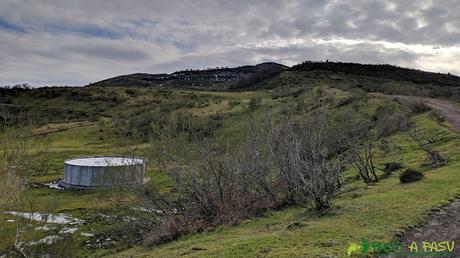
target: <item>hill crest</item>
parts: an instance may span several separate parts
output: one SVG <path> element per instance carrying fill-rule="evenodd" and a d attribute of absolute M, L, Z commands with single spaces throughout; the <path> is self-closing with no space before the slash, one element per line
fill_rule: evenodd
<path fill-rule="evenodd" d="M 256 85 L 279 74 L 284 71 L 299 72 L 325 71 L 329 72 L 365 76 L 376 78 L 382 78 L 397 81 L 408 81 L 418 84 L 425 84 L 447 86 L 460 87 L 460 77 L 452 74 L 428 72 L 420 70 L 407 68 L 386 64 L 366 64 L 339 62 L 321 62 L 307 61 L 300 64 L 289 67 L 281 64 L 270 62 L 253 65 L 248 65 L 231 68 L 214 68 L 199 70 L 192 69 L 174 72 L 170 74 L 163 73 L 161 74 L 137 73 L 113 77 L 89 85 L 89 86 L 112 87 L 153 87 L 158 86 L 192 88 L 201 88 L 222 90 L 226 89 L 237 90 L 252 88 Z"/>

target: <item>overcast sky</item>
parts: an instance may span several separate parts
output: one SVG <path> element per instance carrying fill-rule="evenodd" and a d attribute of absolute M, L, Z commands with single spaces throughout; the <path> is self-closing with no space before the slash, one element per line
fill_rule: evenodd
<path fill-rule="evenodd" d="M 290 1 L 286 0 L 160 0 L 54 0 L 0 0 L 0 85 L 26 82 L 35 85 L 82 85 L 118 75 L 137 72 L 158 73 L 188 68 L 201 68 L 221 66 L 236 66 L 271 61 L 292 65 L 305 60 L 326 60 L 371 63 L 387 63 L 433 71 L 460 74 L 460 0 L 417 1 L 393 0 L 323 0 Z"/>

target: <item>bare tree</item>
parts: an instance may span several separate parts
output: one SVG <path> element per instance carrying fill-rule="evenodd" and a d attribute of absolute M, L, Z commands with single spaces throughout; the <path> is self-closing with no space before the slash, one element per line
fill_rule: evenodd
<path fill-rule="evenodd" d="M 279 197 L 276 187 L 277 183 L 272 169 L 273 163 L 271 159 L 269 147 L 267 143 L 267 135 L 272 123 L 270 119 L 264 120 L 266 121 L 252 119 L 250 124 L 243 139 L 241 146 L 240 154 L 237 158 L 237 165 L 245 182 L 252 188 L 252 190 L 270 199 L 273 205 L 276 206 L 281 205 L 283 201 Z"/>
<path fill-rule="evenodd" d="M 339 177 L 345 166 L 344 156 L 339 153 L 345 148 L 340 129 L 332 122 L 324 107 L 310 118 L 300 117 L 287 117 L 278 121 L 268 119 L 264 122 L 253 120 L 242 139 L 236 142 L 228 142 L 224 139 L 212 139 L 200 137 L 166 137 L 168 146 L 163 153 L 167 158 L 160 163 L 163 170 L 167 171 L 175 181 L 174 192 L 167 194 L 162 194 L 157 191 L 139 191 L 143 205 L 148 205 L 152 211 L 151 229 L 146 238 L 147 244 L 157 244 L 171 240 L 182 234 L 222 224 L 237 223 L 242 220 L 256 216 L 267 210 L 280 208 L 285 205 L 312 205 L 322 214 L 330 208 L 332 200 L 340 186 Z"/>
<path fill-rule="evenodd" d="M 200 219 L 214 223 L 233 223 L 245 218 L 250 217 L 267 208 L 270 204 L 270 196 L 264 188 L 254 184 L 253 178 L 258 175 L 250 174 L 258 168 L 247 166 L 241 166 L 240 162 L 244 159 L 237 159 L 238 155 L 229 148 L 228 144 L 217 144 L 206 140 L 196 145 L 192 151 L 196 154 L 185 160 L 177 160 L 174 165 L 175 169 L 174 174 L 178 188 L 182 190 L 180 197 L 181 209 L 189 211 L 193 210 L 195 214 L 198 214 Z"/>
<path fill-rule="evenodd" d="M 413 123 L 410 128 L 409 133 L 410 136 L 421 150 L 425 151 L 431 161 L 432 165 L 436 167 L 441 166 L 447 163 L 447 159 L 446 159 L 437 151 L 432 148 L 429 143 L 421 139 L 417 131 L 417 129 L 415 123 Z"/>
<path fill-rule="evenodd" d="M 273 160 L 278 172 L 279 179 L 283 182 L 287 190 L 288 198 L 293 198 L 296 202 L 305 204 L 312 201 L 315 207 L 319 211 L 324 211 L 330 208 L 332 199 L 339 187 L 339 175 L 343 168 L 343 164 L 341 159 L 335 152 L 335 145 L 339 143 L 331 139 L 333 128 L 323 107 L 317 114 L 310 119 L 298 122 L 292 121 L 282 121 L 274 130 L 268 140 Z"/>
<path fill-rule="evenodd" d="M 373 183 L 378 181 L 378 177 L 376 172 L 376 168 L 374 164 L 374 159 L 373 155 L 374 143 L 372 139 L 367 142 L 363 144 L 361 150 L 352 149 L 351 151 L 354 163 L 357 169 L 360 176 L 364 181 L 367 184 Z"/>
<path fill-rule="evenodd" d="M 39 217 L 41 217 L 39 224 L 44 225 L 52 213 L 56 208 L 56 202 L 51 199 L 45 202 L 36 202 L 25 195 L 31 184 L 31 180 L 34 175 L 40 175 L 46 172 L 49 149 L 49 142 L 46 138 L 32 134 L 30 126 L 24 120 L 22 124 L 17 124 L 1 123 L 0 129 L 0 211 L 10 211 L 18 216 L 15 218 L 16 228 L 12 248 L 16 255 L 23 257 L 36 257 L 42 252 L 41 247 L 24 245 L 24 240 L 29 239 L 36 234 L 34 229 L 27 227 L 29 216 L 40 209 Z M 67 251 L 57 248 L 55 249 L 50 248 L 44 252 L 54 257 Z M 12 121 L 9 117 L 14 115 L 3 110 L 0 110 L 0 117 L 5 118 L 5 121 Z M 58 244 L 63 247 L 65 243 L 61 241 Z M 67 253 L 72 251 L 69 247 Z"/>

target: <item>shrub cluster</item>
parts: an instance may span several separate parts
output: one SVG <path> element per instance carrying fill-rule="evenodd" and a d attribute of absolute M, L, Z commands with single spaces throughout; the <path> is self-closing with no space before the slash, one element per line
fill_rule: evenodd
<path fill-rule="evenodd" d="M 342 160 L 337 154 L 340 139 L 335 128 L 325 116 L 319 115 L 303 121 L 287 119 L 277 122 L 253 123 L 239 144 L 205 140 L 183 143 L 179 142 L 167 144 L 177 152 L 164 165 L 175 181 L 175 196 L 172 200 L 158 194 L 149 195 L 152 210 L 162 210 L 161 215 L 146 238 L 146 244 L 155 245 L 171 240 L 184 233 L 197 231 L 223 224 L 234 224 L 246 219 L 261 215 L 265 211 L 275 209 L 289 205 L 313 206 L 319 214 L 324 214 L 331 206 L 331 202 L 340 186 L 339 175 L 344 168 Z"/>
<path fill-rule="evenodd" d="M 400 130 L 409 128 L 410 124 L 408 117 L 409 116 L 408 112 L 404 110 L 399 106 L 394 103 L 390 103 L 378 107 L 373 116 L 373 119 L 376 123 L 377 134 L 380 136 L 390 135 Z"/>
<path fill-rule="evenodd" d="M 412 113 L 417 114 L 427 112 L 431 110 L 432 109 L 423 102 L 424 101 L 418 100 L 420 101 L 411 102 L 410 107 Z"/>
<path fill-rule="evenodd" d="M 408 183 L 418 181 L 424 178 L 424 174 L 414 169 L 409 168 L 407 169 L 401 173 L 399 178 L 401 183 Z"/>
<path fill-rule="evenodd" d="M 170 112 L 170 110 L 158 108 L 153 110 L 147 109 L 140 109 L 134 114 L 129 114 L 118 119 L 117 122 L 118 131 L 121 135 L 131 137 L 137 137 L 143 139 L 158 139 L 166 135 L 169 137 L 176 137 L 180 134 L 187 134 L 189 139 L 193 135 L 203 137 L 211 137 L 218 129 L 222 127 L 222 120 L 220 115 L 216 114 L 211 115 L 208 117 L 197 118 L 188 112 L 179 112 L 181 111 Z"/>

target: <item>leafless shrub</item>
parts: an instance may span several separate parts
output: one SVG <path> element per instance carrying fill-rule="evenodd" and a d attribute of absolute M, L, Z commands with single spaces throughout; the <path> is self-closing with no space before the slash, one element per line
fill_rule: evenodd
<path fill-rule="evenodd" d="M 143 242 L 148 245 L 154 245 L 170 241 L 185 233 L 194 232 L 224 224 L 236 224 L 242 220 L 256 216 L 273 207 L 276 200 L 276 193 L 271 196 L 267 193 L 268 188 L 263 188 L 259 177 L 262 172 L 257 174 L 257 165 L 249 165 L 250 161 L 256 164 L 256 160 L 249 159 L 244 155 L 239 155 L 237 150 L 233 150 L 227 145 L 223 145 L 210 140 L 205 140 L 198 142 L 180 144 L 179 153 L 163 165 L 175 180 L 175 190 L 172 196 L 167 197 L 154 190 L 140 193 L 142 197 L 141 203 L 145 207 L 150 207 L 150 215 L 151 229 Z"/>
<path fill-rule="evenodd" d="M 369 120 L 355 121 L 350 118 L 344 122 L 343 127 L 346 132 L 343 133 L 343 139 L 347 144 L 348 149 L 347 151 L 351 162 L 356 168 L 359 176 L 367 185 L 378 181 L 378 177 L 376 171 L 376 167 L 374 163 L 374 147 L 379 138 L 376 133 L 371 131 L 371 124 Z"/>
<path fill-rule="evenodd" d="M 382 178 L 386 178 L 390 176 L 392 173 L 393 172 L 402 168 L 404 168 L 404 165 L 400 163 L 394 162 L 387 162 L 389 163 L 385 163 L 384 165 Z"/>
<path fill-rule="evenodd" d="M 148 246 L 152 246 L 157 245 L 164 243 L 169 242 L 176 239 L 180 236 L 186 233 L 191 231 L 191 229 L 186 223 L 183 219 L 178 216 L 169 216 L 164 219 L 161 223 L 155 226 L 153 230 L 150 231 L 144 239 L 144 245 Z"/>
<path fill-rule="evenodd" d="M 353 127 L 356 129 L 345 135 L 345 139 L 350 144 L 349 153 L 358 172 L 358 174 L 366 184 L 371 184 L 379 181 L 379 177 L 377 171 L 378 168 L 374 162 L 375 148 L 378 146 L 388 149 L 387 143 L 383 139 L 383 137 L 404 129 L 408 128 L 410 124 L 407 112 L 391 103 L 389 103 L 378 107 L 374 114 L 370 120 L 364 120 L 354 125 L 349 124 L 347 127 Z M 382 178 L 389 176 L 386 172 L 392 173 L 389 171 L 384 171 Z"/>
<path fill-rule="evenodd" d="M 408 114 L 400 111 L 399 112 L 391 113 L 384 115 L 378 119 L 377 124 L 377 132 L 379 136 L 385 136 L 390 135 L 394 133 L 403 129 L 407 129 L 409 127 L 410 123 L 409 124 Z"/>
<path fill-rule="evenodd" d="M 36 203 L 25 195 L 29 187 L 32 176 L 46 172 L 48 156 L 48 141 L 41 137 L 32 134 L 26 120 L 20 124 L 12 124 L 4 123 L 0 124 L 0 212 L 5 211 L 25 212 L 30 213 L 36 212 L 39 209 L 45 212 L 41 212 L 43 219 L 42 224 L 46 223 L 47 218 L 56 207 L 55 203 L 51 199 L 47 202 Z M 34 256 L 33 253 L 40 250 L 32 248 L 25 248 L 21 244 L 25 239 L 30 240 L 37 234 L 28 230 L 23 226 L 29 223 L 26 218 L 17 217 L 16 219 L 16 232 L 12 246 L 15 254 L 24 257 Z M 0 109 L 0 117 L 2 117 L 7 121 L 11 120 L 8 116 L 14 115 Z M 58 248 L 55 253 L 59 253 Z"/>
<path fill-rule="evenodd" d="M 412 112 L 416 114 L 427 112 L 431 110 L 431 107 L 427 106 L 423 101 L 423 100 L 420 99 L 412 102 L 410 102 L 409 106 Z"/>
<path fill-rule="evenodd" d="M 347 142 L 343 141 L 341 132 L 324 108 L 320 108 L 312 118 L 287 117 L 278 121 L 269 119 L 265 121 L 253 120 L 242 140 L 235 143 L 206 138 L 191 139 L 170 137 L 168 158 L 161 163 L 164 170 L 169 172 L 175 183 L 174 189 L 170 195 L 162 194 L 155 190 L 139 191 L 143 207 L 149 207 L 151 218 L 148 218 L 151 228 L 145 239 L 145 244 L 152 245 L 170 241 L 185 233 L 198 231 L 224 224 L 236 224 L 242 220 L 258 216 L 268 210 L 277 209 L 286 205 L 299 205 L 306 206 L 312 204 L 321 215 L 331 207 L 331 202 L 340 186 L 339 176 L 345 166 L 344 156 L 340 154 L 346 147 Z"/>
<path fill-rule="evenodd" d="M 443 157 L 440 153 L 432 148 L 428 142 L 422 139 L 419 135 L 415 124 L 412 124 L 410 131 L 409 129 L 409 134 L 410 136 L 421 150 L 425 151 L 429 158 L 431 162 L 432 166 L 437 167 L 441 166 L 447 163 L 447 159 Z"/>
<path fill-rule="evenodd" d="M 318 211 L 324 211 L 331 207 L 331 201 L 339 186 L 339 175 L 343 168 L 343 162 L 339 156 L 335 156 L 336 147 L 339 143 L 338 139 L 333 140 L 333 131 L 338 129 L 332 127 L 323 108 L 313 118 L 298 122 L 292 121 L 283 121 L 271 130 L 267 140 L 273 162 L 276 168 L 276 175 L 284 189 L 283 194 L 285 194 L 288 201 L 292 200 L 297 203 L 304 204 L 312 202 Z"/>
<path fill-rule="evenodd" d="M 176 160 L 173 164 L 173 173 L 179 193 L 179 210 L 196 215 L 198 219 L 210 222 L 210 224 L 236 223 L 242 219 L 253 216 L 263 210 L 269 207 L 265 195 L 253 188 L 251 184 L 251 179 L 247 180 L 249 172 L 242 169 L 248 167 L 238 163 L 244 160 L 239 158 L 237 154 L 232 152 L 228 146 L 220 146 L 209 141 L 205 141 L 194 146 L 190 153 L 195 153 L 186 159 Z"/>
<path fill-rule="evenodd" d="M 368 141 L 362 145 L 362 150 L 354 150 L 353 153 L 354 163 L 357 169 L 360 176 L 364 181 L 367 184 L 373 183 L 378 181 L 378 177 L 376 172 L 376 168 L 374 164 L 374 160 L 373 151 L 374 145 L 373 141 Z"/>
<path fill-rule="evenodd" d="M 380 137 L 390 135 L 398 131 L 403 130 L 408 128 L 410 124 L 409 119 L 409 111 L 401 107 L 401 105 L 396 102 L 388 102 L 378 107 L 372 117 L 376 131 L 375 137 L 380 138 Z"/>
<path fill-rule="evenodd" d="M 275 206 L 281 205 L 282 199 L 278 194 L 279 192 L 277 179 L 274 175 L 272 167 L 272 162 L 269 148 L 267 145 L 267 135 L 272 124 L 270 119 L 265 120 L 267 121 L 259 120 L 260 121 L 252 120 L 241 145 L 237 161 L 238 170 L 242 172 L 243 180 L 250 188 L 253 191 L 265 197 L 265 201 L 270 203 L 270 205 Z"/>

